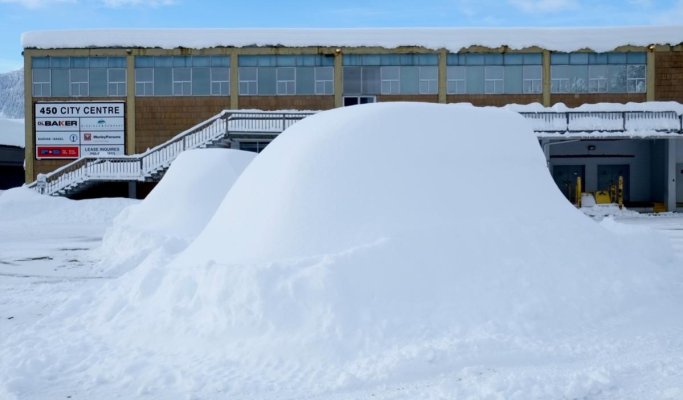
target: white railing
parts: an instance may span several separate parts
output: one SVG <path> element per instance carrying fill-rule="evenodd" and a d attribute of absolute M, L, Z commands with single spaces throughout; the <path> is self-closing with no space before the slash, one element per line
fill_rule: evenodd
<path fill-rule="evenodd" d="M 645 132 L 672 133 L 683 134 L 683 120 L 675 111 L 658 111 L 594 112 L 519 112 L 531 123 L 533 130 L 537 133 L 556 133 L 599 132 L 629 132 L 634 133 Z"/>
<path fill-rule="evenodd" d="M 89 157 L 78 159 L 48 174 L 38 176 L 37 180 L 28 186 L 44 194 L 61 194 L 88 181 L 102 180 L 107 181 L 143 181 L 166 169 L 177 156 L 183 151 L 208 145 L 231 134 L 278 134 L 291 125 L 311 114 L 310 112 L 237 112 L 226 110 L 213 117 L 179 134 L 166 142 L 137 155 L 99 158 Z"/>

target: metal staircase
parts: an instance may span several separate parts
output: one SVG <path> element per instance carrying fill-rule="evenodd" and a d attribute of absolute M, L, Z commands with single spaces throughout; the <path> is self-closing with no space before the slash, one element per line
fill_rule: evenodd
<path fill-rule="evenodd" d="M 229 141 L 236 139 L 272 139 L 294 123 L 314 113 L 312 112 L 293 112 L 237 111 L 225 110 L 215 116 L 183 132 L 166 142 L 148 150 L 142 154 L 112 157 L 87 157 L 76 160 L 48 174 L 41 174 L 36 181 L 27 185 L 43 194 L 68 196 L 84 189 L 89 185 L 99 182 L 150 182 L 159 181 L 174 159 L 182 152 L 189 149 L 208 147 L 229 147 Z M 589 112 L 574 111 L 570 112 L 519 112 L 529 121 L 538 138 L 562 138 L 585 139 L 644 137 L 653 138 L 670 137 L 683 134 L 683 118 L 673 111 Z"/>
<path fill-rule="evenodd" d="M 91 184 L 99 182 L 150 182 L 159 181 L 174 159 L 185 150 L 208 147 L 227 147 L 230 139 L 255 137 L 271 139 L 296 122 L 312 114 L 308 112 L 245 112 L 225 110 L 213 117 L 177 135 L 173 138 L 141 154 L 110 157 L 87 157 L 78 159 L 48 174 L 40 174 L 37 180 L 27 186 L 43 194 L 59 196 L 68 196 L 84 189 Z"/>

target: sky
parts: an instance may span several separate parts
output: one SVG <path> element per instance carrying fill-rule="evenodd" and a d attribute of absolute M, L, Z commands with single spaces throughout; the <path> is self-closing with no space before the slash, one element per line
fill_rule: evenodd
<path fill-rule="evenodd" d="M 0 0 L 0 73 L 20 69 L 23 64 L 21 53 L 21 34 L 28 31 L 70 29 L 115 28 L 210 28 L 357 27 L 468 27 L 585 26 L 676 25 L 683 23 L 683 0 L 413 0 L 264 0 L 258 1 L 222 0 Z"/>

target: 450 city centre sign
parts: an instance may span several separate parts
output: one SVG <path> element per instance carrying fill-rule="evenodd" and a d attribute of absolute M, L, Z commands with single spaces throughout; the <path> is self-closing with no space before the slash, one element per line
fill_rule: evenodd
<path fill-rule="evenodd" d="M 37 159 L 72 159 L 91 156 L 115 156 L 124 154 L 125 136 L 125 104 L 121 102 L 37 102 L 34 106 L 35 147 Z"/>

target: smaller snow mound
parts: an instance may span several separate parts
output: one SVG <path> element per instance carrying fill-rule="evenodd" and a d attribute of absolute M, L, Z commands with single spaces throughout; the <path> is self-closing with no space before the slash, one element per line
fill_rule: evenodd
<path fill-rule="evenodd" d="M 167 255 L 175 254 L 185 248 L 204 227 L 231 186 L 254 157 L 254 153 L 244 151 L 225 149 L 203 149 L 186 151 L 175 160 L 161 181 L 144 201 L 126 208 L 114 221 L 113 225 L 106 233 L 103 241 L 101 269 L 109 273 L 118 274 L 138 265 L 151 251 L 156 249 Z"/>
<path fill-rule="evenodd" d="M 19 187 L 10 189 L 0 193 L 0 223 L 4 224 L 15 223 L 19 225 L 39 225 L 46 229 L 60 229 L 59 221 L 68 221 L 73 224 L 84 224 L 90 226 L 106 226 L 120 210 L 132 201 L 128 199 L 108 199 L 72 200 L 65 198 L 42 195 L 26 187 Z"/>

